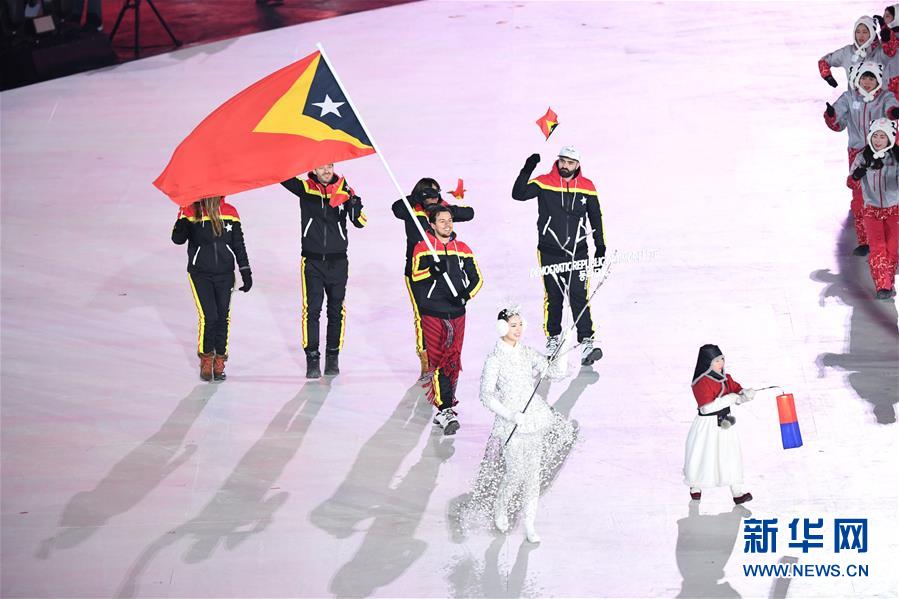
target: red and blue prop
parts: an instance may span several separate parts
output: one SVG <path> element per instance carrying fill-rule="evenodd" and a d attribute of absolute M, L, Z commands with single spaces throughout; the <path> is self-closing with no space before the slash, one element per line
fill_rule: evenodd
<path fill-rule="evenodd" d="M 796 413 L 794 398 L 792 394 L 788 393 L 783 393 L 776 398 L 781 431 L 783 448 L 787 449 L 801 447 L 803 443 Z"/>

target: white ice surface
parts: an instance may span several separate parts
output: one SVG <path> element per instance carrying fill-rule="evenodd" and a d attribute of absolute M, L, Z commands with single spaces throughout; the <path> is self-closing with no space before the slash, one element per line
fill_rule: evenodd
<path fill-rule="evenodd" d="M 827 130 L 820 113 L 839 94 L 818 78 L 816 60 L 847 41 L 855 18 L 883 7 L 876 3 L 579 3 L 421 2 L 251 35 L 2 93 L 2 595 L 6 597 L 505 596 L 616 596 L 889 597 L 897 596 L 897 423 L 899 344 L 895 303 L 875 301 L 865 261 L 851 256 L 844 135 Z M 339 378 L 307 383 L 299 337 L 299 218 L 295 198 L 277 185 L 233 197 L 245 227 L 256 286 L 234 298 L 229 379 L 220 386 L 197 384 L 195 314 L 185 275 L 185 252 L 168 241 L 176 207 L 150 185 L 179 141 L 212 109 L 248 84 L 311 51 L 322 40 L 404 187 L 431 175 L 450 190 L 462 176 L 477 219 L 456 229 L 478 254 L 485 285 L 470 306 L 459 393 L 462 430 L 449 442 L 432 433 L 429 408 L 414 385 L 418 370 L 402 273 L 402 226 L 388 211 L 395 194 L 376 156 L 339 165 L 365 199 L 370 226 L 351 233 L 348 327 Z M 503 298 L 516 298 L 526 306 L 529 343 L 541 345 L 542 289 L 528 274 L 534 264 L 536 204 L 511 201 L 510 188 L 526 155 L 541 152 L 545 170 L 560 144 L 579 147 L 585 172 L 600 190 L 608 247 L 625 252 L 655 250 L 654 259 L 618 266 L 592 303 L 605 356 L 593 369 L 549 389 L 549 399 L 581 422 L 584 440 L 540 505 L 541 546 L 524 544 L 520 527 L 506 538 L 487 533 L 461 541 L 450 536 L 445 515 L 449 500 L 467 490 L 493 418 L 476 398 L 480 366 L 494 338 L 492 321 Z M 693 516 L 681 478 L 684 440 L 696 407 L 688 387 L 698 346 L 709 341 L 723 346 L 731 373 L 746 386 L 780 385 L 795 395 L 805 447 L 783 451 L 772 392 L 736 409 L 754 518 L 779 518 L 778 550 L 756 558 L 743 553 L 739 518 L 725 489 L 709 490 Z M 747 578 L 742 564 L 769 564 L 793 556 L 801 563 L 867 563 L 868 578 Z M 867 554 L 834 554 L 829 530 L 837 517 L 869 518 Z M 806 554 L 786 546 L 792 518 L 825 518 L 826 547 Z M 546 144 L 533 122 L 551 104 L 562 124 Z"/>

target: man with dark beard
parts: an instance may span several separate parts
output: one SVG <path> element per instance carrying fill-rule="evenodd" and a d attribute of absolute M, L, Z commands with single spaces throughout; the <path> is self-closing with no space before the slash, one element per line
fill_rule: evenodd
<path fill-rule="evenodd" d="M 512 192 L 513 200 L 524 201 L 536 197 L 538 201 L 538 259 L 541 267 L 556 267 L 557 272 L 544 273 L 544 330 L 547 337 L 547 351 L 551 356 L 559 347 L 564 297 L 568 297 L 573 317 L 577 322 L 577 336 L 581 349 L 581 365 L 590 365 L 602 357 L 602 352 L 595 342 L 593 320 L 588 302 L 587 279 L 575 271 L 576 263 L 584 267 L 588 259 L 587 237 L 592 234 L 595 248 L 594 256 L 597 260 L 605 256 L 606 250 L 603 234 L 602 216 L 596 190 L 592 182 L 581 174 L 579 152 L 571 146 L 562 147 L 550 173 L 534 178 L 530 178 L 541 157 L 536 153 L 529 157 L 514 184 Z"/>

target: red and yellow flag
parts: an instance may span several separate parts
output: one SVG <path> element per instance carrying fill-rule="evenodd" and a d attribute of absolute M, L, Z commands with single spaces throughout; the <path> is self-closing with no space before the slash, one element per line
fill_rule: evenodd
<path fill-rule="evenodd" d="M 536 123 L 540 128 L 547 140 L 558 125 L 558 115 L 549 107 L 544 115 L 537 120 Z"/>
<path fill-rule="evenodd" d="M 346 183 L 345 177 L 341 176 L 334 186 L 335 191 L 330 195 L 329 204 L 332 207 L 336 207 L 342 204 L 348 200 L 352 192 L 348 187 Z"/>
<path fill-rule="evenodd" d="M 464 199 L 464 194 L 466 190 L 463 185 L 463 181 L 460 177 L 458 180 L 457 186 L 455 190 L 448 192 L 457 199 Z"/>
<path fill-rule="evenodd" d="M 187 205 L 203 197 L 232 194 L 279 182 L 319 166 L 372 154 L 374 149 L 360 122 L 324 58 L 316 52 L 266 77 L 237 94 L 204 119 L 177 147 L 165 169 L 153 183 L 179 205 Z"/>

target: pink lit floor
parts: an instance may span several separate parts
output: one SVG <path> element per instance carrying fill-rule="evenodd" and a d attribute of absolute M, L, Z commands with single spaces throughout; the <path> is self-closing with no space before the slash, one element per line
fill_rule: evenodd
<path fill-rule="evenodd" d="M 876 301 L 864 259 L 851 256 L 844 135 L 826 130 L 820 113 L 838 94 L 817 77 L 816 59 L 849 41 L 853 21 L 881 4 L 420 2 L 250 35 L 2 93 L 2 595 L 6 597 L 345 597 L 546 596 L 895 597 L 897 593 L 897 423 L 899 342 L 896 303 Z M 168 241 L 176 207 L 150 185 L 179 141 L 213 108 L 250 83 L 312 51 L 322 41 L 405 188 L 427 175 L 451 189 L 462 176 L 477 219 L 456 229 L 478 255 L 486 284 L 470 306 L 459 407 L 462 429 L 446 440 L 430 425 L 430 409 L 417 386 L 409 307 L 402 279 L 403 230 L 388 208 L 397 195 L 375 156 L 339 165 L 365 199 L 370 225 L 351 234 L 348 327 L 340 377 L 306 382 L 299 336 L 299 211 L 294 197 L 278 185 L 231 197 L 243 220 L 256 283 L 250 294 L 235 294 L 228 382 L 202 385 L 196 375 L 196 315 L 185 276 L 185 250 Z M 511 201 L 510 188 L 526 156 L 540 151 L 544 170 L 561 144 L 576 144 L 600 193 L 609 247 L 650 257 L 617 266 L 592 303 L 605 358 L 548 390 L 548 400 L 580 422 L 583 440 L 540 505 L 540 546 L 524 543 L 522 531 L 454 538 L 447 525 L 447 505 L 471 483 L 493 419 L 476 396 L 481 363 L 495 339 L 492 319 L 506 297 L 522 301 L 531 324 L 526 341 L 542 346 L 540 282 L 533 278 L 536 204 Z M 752 503 L 736 511 L 726 489 L 709 490 L 693 511 L 681 475 L 684 441 L 695 411 L 689 385 L 698 346 L 709 341 L 723 346 L 731 373 L 746 386 L 780 385 L 795 395 L 805 446 L 783 451 L 772 391 L 736 409 Z M 868 564 L 868 577 L 746 577 L 742 566 L 794 559 L 801 564 Z M 779 519 L 778 549 L 766 555 L 745 555 L 741 516 Z M 834 553 L 831 523 L 843 517 L 868 518 L 868 553 Z M 805 553 L 787 546 L 792 518 L 825 519 L 825 547 Z M 533 123 L 551 104 L 562 123 L 547 144 Z"/>

